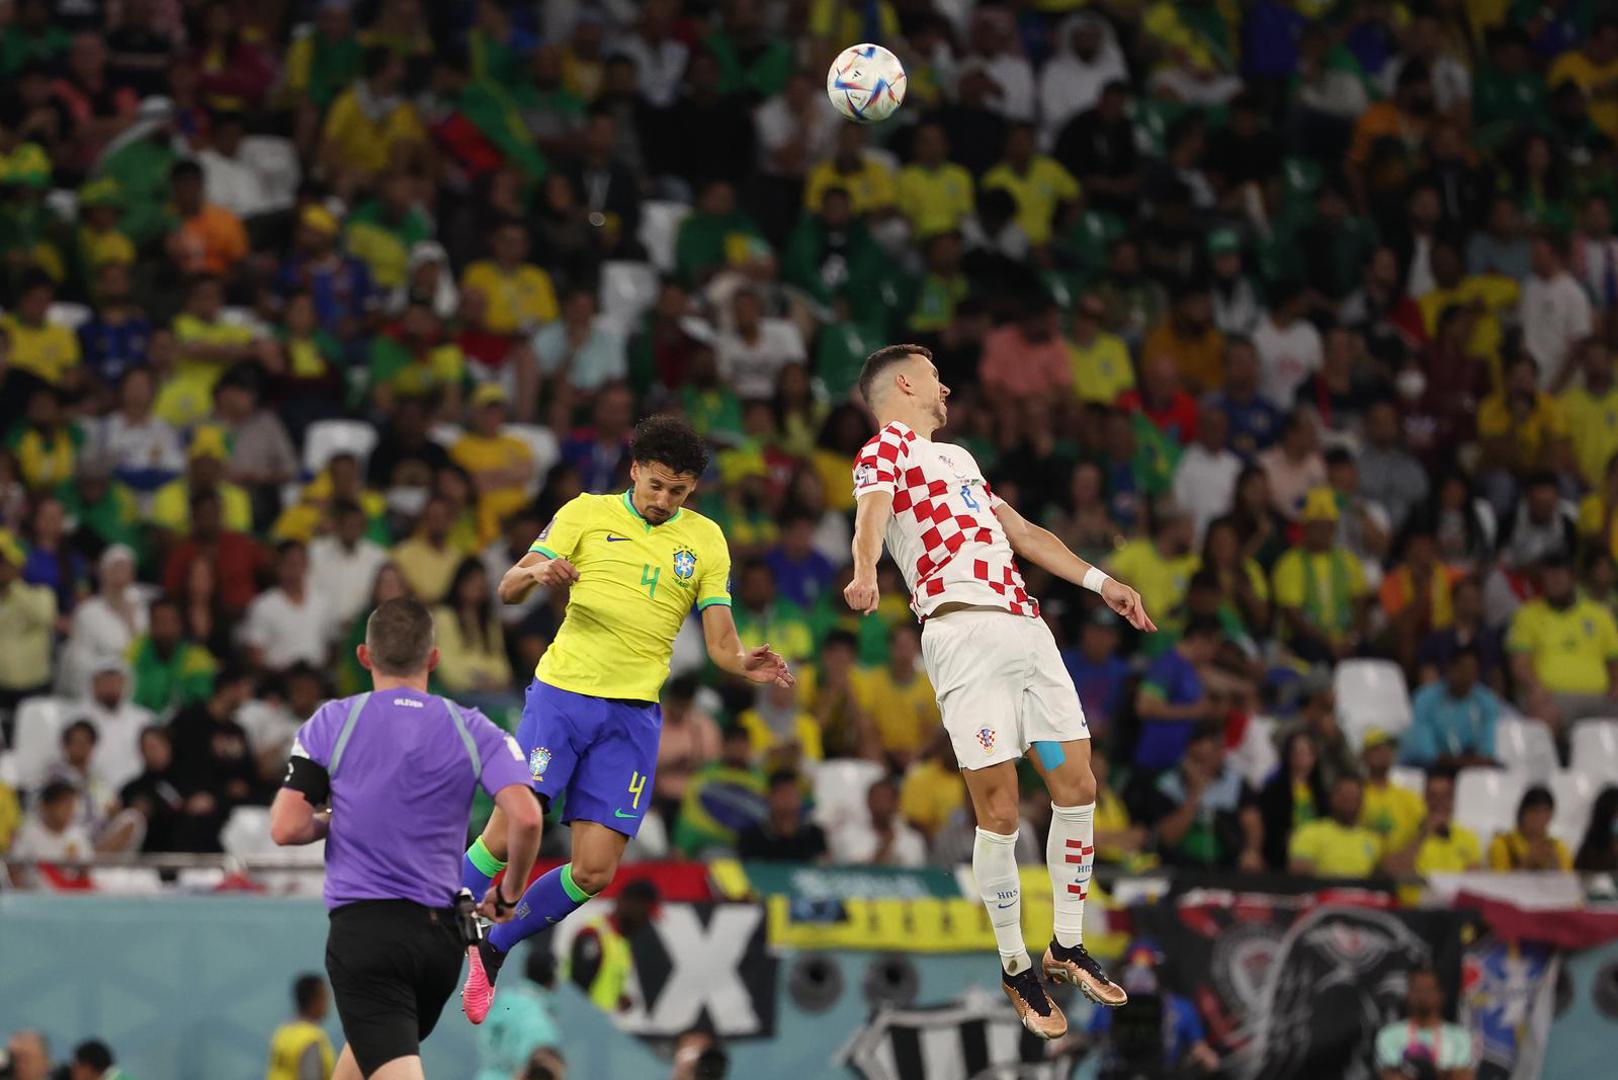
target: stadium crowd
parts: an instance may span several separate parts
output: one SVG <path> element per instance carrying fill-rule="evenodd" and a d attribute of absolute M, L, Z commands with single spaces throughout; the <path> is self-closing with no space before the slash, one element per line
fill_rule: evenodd
<path fill-rule="evenodd" d="M 851 463 L 872 427 L 852 388 L 864 355 L 893 340 L 926 344 L 952 390 L 947 438 L 967 444 L 1002 496 L 1139 591 L 1164 632 L 1140 639 L 1085 593 L 1023 568 L 1068 657 L 1096 741 L 1101 858 L 1357 876 L 1495 866 L 1614 869 L 1618 790 L 1596 798 L 1582 846 L 1551 836 L 1555 799 L 1530 785 L 1513 828 L 1480 838 L 1454 821 L 1456 769 L 1499 763 L 1498 726 L 1532 724 L 1576 768 L 1581 730 L 1618 713 L 1618 234 L 1618 21 L 1584 0 L 978 2 L 952 0 L 480 3 L 16 0 L 0 37 L 0 716 L 0 852 L 45 859 L 99 851 L 217 851 L 233 809 L 268 801 L 296 726 L 324 698 L 360 688 L 353 648 L 371 604 L 406 592 L 438 606 L 439 689 L 504 721 L 564 613 L 565 590 L 499 607 L 490 587 L 572 495 L 625 487 L 627 435 L 638 415 L 676 410 L 716 449 L 697 507 L 723 525 L 734 556 L 734 613 L 746 645 L 769 642 L 799 667 L 798 687 L 752 690 L 714 677 L 694 626 L 677 647 L 655 786 L 668 852 L 906 865 L 964 860 L 975 824 L 919 658 L 919 634 L 891 565 L 877 616 L 848 612 Z M 829 56 L 853 40 L 883 41 L 907 63 L 907 103 L 876 129 L 841 122 L 819 92 Z M 1398 666 L 1413 693 L 1410 724 L 1346 725 L 1333 686 L 1373 657 Z M 836 761 L 866 761 L 865 813 L 816 814 L 810 773 Z M 1023 841 L 1036 862 L 1046 800 L 1028 798 Z"/>

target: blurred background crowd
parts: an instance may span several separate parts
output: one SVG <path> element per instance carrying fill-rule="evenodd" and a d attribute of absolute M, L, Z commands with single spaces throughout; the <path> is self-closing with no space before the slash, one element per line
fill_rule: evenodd
<path fill-rule="evenodd" d="M 893 340 L 927 344 L 953 394 L 945 438 L 967 444 L 1003 497 L 1140 592 L 1163 632 L 1138 638 L 1083 591 L 1024 566 L 1078 685 L 1095 740 L 1100 858 L 1356 876 L 1469 868 L 1614 868 L 1618 718 L 1618 318 L 1618 20 L 1588 0 L 1184 0 L 869 0 L 571 0 L 426 4 L 418 0 L 12 0 L 0 6 L 0 558 L 0 852 L 43 859 L 121 850 L 208 852 L 232 845 L 230 822 L 273 794 L 293 731 L 322 699 L 363 686 L 352 652 L 372 603 L 407 592 L 438 606 L 438 689 L 505 721 L 565 610 L 565 591 L 498 607 L 491 586 L 571 496 L 626 487 L 626 437 L 638 416 L 669 409 L 690 418 L 717 451 L 695 502 L 729 537 L 738 627 L 794 661 L 799 686 L 753 692 L 708 670 L 694 625 L 677 647 L 645 853 L 918 865 L 966 860 L 974 822 L 925 676 L 901 578 L 885 563 L 878 615 L 847 612 L 852 458 L 873 427 L 852 389 L 863 356 Z M 840 121 L 820 92 L 828 58 L 856 40 L 883 42 L 907 63 L 907 102 L 875 130 Z M 1048 803 L 1030 794 L 1022 844 L 1036 862 Z"/>

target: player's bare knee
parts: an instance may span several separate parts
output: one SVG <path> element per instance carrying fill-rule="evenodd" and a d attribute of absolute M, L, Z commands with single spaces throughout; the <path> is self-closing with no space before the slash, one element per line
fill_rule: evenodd
<path fill-rule="evenodd" d="M 1069 770 L 1061 774 L 1052 773 L 1048 778 L 1048 788 L 1054 805 L 1067 807 L 1088 805 L 1094 802 L 1097 794 L 1097 787 L 1093 774 L 1087 767 L 1081 770 Z"/>
<path fill-rule="evenodd" d="M 601 892 L 611 883 L 616 871 L 616 863 L 586 860 L 582 861 L 575 859 L 572 865 L 571 876 L 574 884 L 585 893 L 595 895 Z"/>
<path fill-rule="evenodd" d="M 1020 808 L 1015 789 L 1008 794 L 996 792 L 983 797 L 975 803 L 975 808 L 978 826 L 987 831 L 1002 835 L 1010 835 L 1017 830 L 1020 820 Z"/>

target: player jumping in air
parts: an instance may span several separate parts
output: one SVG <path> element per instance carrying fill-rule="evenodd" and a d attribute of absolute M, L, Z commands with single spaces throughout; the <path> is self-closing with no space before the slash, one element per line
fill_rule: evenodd
<path fill-rule="evenodd" d="M 991 491 L 972 456 L 959 446 L 931 441 L 931 434 L 946 423 L 948 388 L 941 383 L 929 349 L 914 345 L 890 345 L 870 355 L 860 376 L 860 390 L 881 426 L 857 457 L 853 482 L 858 504 L 853 544 L 854 576 L 844 595 L 853 610 L 872 613 L 878 605 L 877 564 L 885 542 L 907 581 L 911 607 L 923 624 L 922 655 L 978 821 L 972 867 L 995 934 L 1002 965 L 1002 986 L 1028 1031 L 1050 1040 L 1066 1034 L 1067 1022 L 1032 966 L 1022 935 L 1018 868 L 1013 857 L 1020 818 L 1016 761 L 1028 748 L 1053 800 L 1047 859 L 1054 895 L 1054 937 L 1041 963 L 1045 977 L 1073 984 L 1096 1003 L 1116 1007 L 1128 1001 L 1124 990 L 1108 978 L 1082 944 L 1082 915 L 1093 863 L 1093 820 L 1096 785 L 1090 766 L 1089 734 L 1077 692 L 1015 562 L 1017 555 L 1095 593 L 1140 631 L 1155 631 L 1137 592 L 1076 556 L 1052 533 L 1027 521 Z"/>
<path fill-rule="evenodd" d="M 545 806 L 562 797 L 562 820 L 571 824 L 571 862 L 540 877 L 524 894 L 511 921 L 494 927 L 484 943 L 472 950 L 462 1009 L 475 1025 L 489 1012 L 500 963 L 514 944 L 564 919 L 611 882 L 628 840 L 635 835 L 650 802 L 661 724 L 658 701 L 677 633 L 694 604 L 700 611 L 708 655 L 720 670 L 756 683 L 794 684 L 786 663 L 766 645 L 744 651 L 731 616 L 729 586 L 731 562 L 725 538 L 717 524 L 683 507 L 709 462 L 701 437 L 679 418 L 658 415 L 642 422 L 634 431 L 630 490 L 615 495 L 580 495 L 563 506 L 520 561 L 505 573 L 498 590 L 502 602 L 519 603 L 535 586 L 572 589 L 563 622 L 528 688 L 517 739 L 527 759 L 532 785 Z M 465 856 L 463 883 L 481 898 L 504 865 L 505 826 L 498 808 Z"/>

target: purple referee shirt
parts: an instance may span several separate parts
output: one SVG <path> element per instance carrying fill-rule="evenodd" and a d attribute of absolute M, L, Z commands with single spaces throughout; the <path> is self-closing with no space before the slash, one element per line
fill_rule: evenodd
<path fill-rule="evenodd" d="M 324 897 L 328 909 L 361 900 L 404 899 L 437 909 L 450 906 L 461 882 L 461 864 L 472 800 L 479 783 L 491 796 L 505 786 L 529 784 L 528 770 L 515 741 L 477 711 L 436 696 L 407 689 L 390 689 L 327 702 L 300 728 L 292 751 L 325 768 L 331 778 L 332 821 L 326 843 Z"/>

